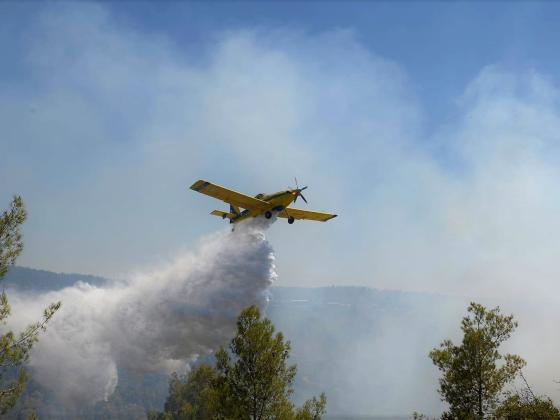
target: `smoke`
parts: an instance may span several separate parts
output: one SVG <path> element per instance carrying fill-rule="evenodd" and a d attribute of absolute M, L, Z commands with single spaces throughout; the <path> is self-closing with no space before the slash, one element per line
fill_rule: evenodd
<path fill-rule="evenodd" d="M 38 296 L 13 292 L 10 296 L 14 315 L 11 327 L 20 327 L 38 318 L 42 309 L 50 302 L 61 300 L 63 305 L 34 349 L 30 363 L 34 379 L 68 405 L 92 402 L 109 398 L 118 383 L 117 367 L 140 371 L 159 371 L 163 372 L 184 371 L 188 363 L 226 343 L 233 333 L 236 318 L 243 307 L 265 303 L 267 290 L 276 277 L 273 252 L 263 233 L 273 221 L 255 219 L 237 226 L 234 232 L 224 231 L 205 238 L 196 252 L 180 256 L 170 263 L 151 272 L 136 275 L 123 282 L 117 282 L 108 287 L 97 287 L 84 283 Z"/>
<path fill-rule="evenodd" d="M 295 32 L 289 28 L 208 31 L 201 37 L 175 39 L 171 32 L 146 32 L 124 23 L 103 4 L 78 4 L 38 10 L 36 17 L 24 24 L 5 12 L 0 28 L 11 28 L 4 62 L 14 76 L 0 94 L 2 149 L 11 152 L 0 168 L 0 194 L 22 193 L 31 212 L 26 227 L 26 251 L 19 263 L 59 271 L 79 271 L 109 275 L 199 236 L 201 224 L 182 232 L 175 223 L 150 224 L 153 213 L 170 222 L 201 211 L 188 195 L 176 193 L 203 173 L 256 193 L 284 183 L 289 172 L 313 187 L 313 208 L 336 211 L 342 216 L 326 226 L 300 223 L 296 233 L 285 228 L 274 233 L 285 285 L 359 284 L 373 287 L 487 298 L 489 307 L 503 302 L 496 299 L 541 299 L 540 311 L 503 305 L 504 311 L 516 313 L 521 324 L 509 350 L 528 358 L 528 380 L 541 385 L 537 390 L 558 396 L 551 371 L 560 345 L 556 331 L 559 288 L 560 196 L 556 193 L 560 178 L 560 90 L 557 76 L 492 63 L 459 81 L 452 90 L 439 88 L 447 113 L 436 112 L 430 99 L 414 88 L 422 83 L 413 70 L 379 55 L 350 30 Z M 65 304 L 32 359 L 38 378 L 59 378 L 60 395 L 76 393 L 86 379 L 98 398 L 114 389 L 117 365 L 140 363 L 146 369 L 172 369 L 207 349 L 224 335 L 215 316 L 229 308 L 218 303 L 251 301 L 239 288 L 211 289 L 217 284 L 196 274 L 211 263 L 230 273 L 226 260 L 189 256 L 164 269 L 103 289 L 83 285 L 41 297 L 17 296 L 15 314 L 29 311 L 29 323 L 47 303 L 60 298 Z M 395 411 L 407 407 L 428 410 L 437 403 L 435 371 L 425 354 L 443 339 L 455 335 L 467 303 L 462 302 L 425 314 L 419 311 L 407 318 L 383 317 L 378 322 L 382 337 L 355 340 L 359 329 L 336 329 L 331 336 L 349 357 L 341 368 L 330 359 L 316 371 L 333 372 L 329 380 L 340 384 L 341 410 L 363 403 L 363 409 Z M 384 407 L 373 406 L 372 395 L 387 383 L 392 384 Z M 181 338 L 171 325 L 182 322 Z M 396 364 L 401 368 L 397 376 L 388 368 Z M 227 291 L 241 300 L 223 298 Z M 289 337 L 297 347 L 299 336 Z"/>

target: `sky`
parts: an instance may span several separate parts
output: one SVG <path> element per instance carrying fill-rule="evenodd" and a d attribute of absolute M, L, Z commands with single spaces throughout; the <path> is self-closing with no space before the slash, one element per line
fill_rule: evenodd
<path fill-rule="evenodd" d="M 277 221 L 267 233 L 276 255 L 279 286 L 363 285 L 372 287 L 462 295 L 554 298 L 559 291 L 556 251 L 560 245 L 559 209 L 560 113 L 558 38 L 556 27 L 560 6 L 551 2 L 314 2 L 204 2 L 0 3 L 0 205 L 7 208 L 11 195 L 22 194 L 29 214 L 24 230 L 25 250 L 18 264 L 60 272 L 79 272 L 118 278 L 168 261 L 199 243 L 201 237 L 230 227 L 207 213 L 225 206 L 187 188 L 201 178 L 251 194 L 281 190 L 294 184 L 294 177 L 305 186 L 310 209 L 337 213 L 339 217 L 327 223 Z"/>

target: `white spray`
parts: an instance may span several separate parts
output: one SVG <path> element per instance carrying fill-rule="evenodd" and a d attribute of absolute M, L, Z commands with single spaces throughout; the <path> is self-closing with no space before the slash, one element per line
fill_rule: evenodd
<path fill-rule="evenodd" d="M 181 256 L 167 266 L 149 273 L 134 276 L 127 281 L 106 287 L 95 287 L 81 282 L 68 288 L 38 296 L 11 292 L 10 297 L 13 308 L 11 327 L 18 328 L 38 317 L 41 309 L 50 302 L 61 300 L 63 305 L 34 349 L 30 362 L 33 378 L 67 404 L 87 403 L 108 398 L 113 392 L 118 382 L 117 367 L 141 371 L 184 371 L 188 363 L 226 343 L 233 334 L 236 319 L 241 309 L 252 304 L 264 305 L 268 288 L 276 277 L 273 252 L 263 233 L 272 222 L 260 218 L 239 224 L 234 232 L 225 231 L 206 238 L 202 242 L 197 252 Z"/>

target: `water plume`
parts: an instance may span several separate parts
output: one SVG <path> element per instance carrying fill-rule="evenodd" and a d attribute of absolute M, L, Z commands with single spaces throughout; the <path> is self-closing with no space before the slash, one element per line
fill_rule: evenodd
<path fill-rule="evenodd" d="M 265 305 L 267 290 L 276 277 L 273 251 L 263 233 L 272 222 L 259 218 L 242 223 L 233 232 L 228 229 L 203 239 L 195 252 L 179 256 L 173 261 L 152 271 L 132 276 L 125 281 L 115 282 L 107 287 L 96 287 L 86 283 L 78 283 L 72 287 L 39 295 L 12 291 L 10 295 L 14 315 L 10 327 L 19 328 L 37 317 L 48 302 L 61 300 L 63 305 L 34 349 L 30 363 L 34 380 L 51 391 L 63 402 L 69 405 L 88 403 L 108 398 L 113 393 L 118 382 L 117 367 L 138 371 L 158 371 L 163 372 L 184 371 L 190 362 L 226 343 L 233 334 L 236 319 L 241 309 L 252 304 Z"/>

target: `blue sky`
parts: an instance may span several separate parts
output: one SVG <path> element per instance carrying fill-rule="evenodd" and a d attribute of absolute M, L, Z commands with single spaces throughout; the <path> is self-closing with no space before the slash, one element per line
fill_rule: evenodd
<path fill-rule="evenodd" d="M 255 28 L 287 28 L 313 34 L 339 29 L 350 29 L 364 46 L 385 58 L 398 62 L 408 72 L 419 95 L 429 109 L 438 114 L 448 109 L 454 98 L 461 93 L 467 83 L 486 65 L 499 63 L 515 69 L 531 67 L 555 74 L 560 68 L 559 58 L 553 52 L 557 45 L 556 22 L 560 6 L 551 2 L 487 2 L 483 5 L 477 2 L 370 2 L 335 2 L 294 2 L 288 5 L 283 2 L 202 2 L 183 3 L 167 2 L 163 4 L 141 3 L 117 3 L 112 8 L 118 21 L 140 30 L 158 34 L 163 32 L 189 48 L 207 48 L 221 31 Z"/>
<path fill-rule="evenodd" d="M 558 83 L 559 59 L 556 52 L 559 6 L 553 3 L 365 2 L 213 3 L 58 3 L 0 3 L 0 144 L 4 159 L 0 168 L 0 194 L 6 206 L 12 193 L 22 193 L 30 214 L 25 229 L 26 250 L 19 264 L 45 269 L 119 276 L 160 263 L 194 246 L 200 238 L 225 227 L 206 213 L 221 205 L 187 190 L 194 179 L 203 178 L 250 193 L 280 190 L 293 183 L 294 176 L 310 188 L 306 196 L 312 209 L 338 212 L 340 217 L 326 224 L 300 223 L 290 226 L 279 221 L 268 233 L 276 252 L 280 285 L 355 284 L 386 288 L 493 296 L 505 290 L 514 295 L 527 294 L 527 278 L 537 277 L 530 292 L 547 296 L 558 275 L 555 252 L 560 236 L 557 218 L 560 202 L 553 193 L 558 184 L 560 115 Z"/>

